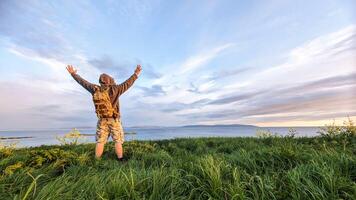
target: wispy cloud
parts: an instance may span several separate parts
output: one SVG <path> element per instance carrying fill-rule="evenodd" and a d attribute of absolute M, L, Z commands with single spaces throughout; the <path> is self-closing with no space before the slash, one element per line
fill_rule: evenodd
<path fill-rule="evenodd" d="M 226 104 L 235 103 L 239 102 L 243 100 L 249 100 L 254 99 L 259 96 L 267 101 L 269 99 L 273 99 L 273 97 L 279 97 L 286 96 L 303 94 L 307 95 L 308 93 L 312 93 L 316 91 L 322 91 L 329 90 L 335 88 L 356 85 L 356 73 L 351 73 L 353 74 L 348 74 L 344 75 L 329 77 L 321 79 L 300 84 L 300 85 L 285 88 L 284 89 L 282 85 L 280 88 L 273 88 L 269 90 L 262 90 L 254 92 L 249 92 L 231 96 L 219 98 L 208 103 L 211 104 Z"/>
<path fill-rule="evenodd" d="M 264 81 L 268 78 L 278 77 L 279 78 L 286 83 L 298 81 L 298 79 L 307 81 L 314 78 L 330 76 L 330 74 L 352 73 L 355 69 L 355 58 L 356 50 L 355 46 L 356 32 L 356 25 L 352 25 L 338 31 L 318 37 L 290 51 L 287 61 L 280 65 L 267 69 L 259 74 L 254 78 Z"/>
<path fill-rule="evenodd" d="M 152 85 L 151 87 L 147 87 L 139 86 L 137 87 L 143 91 L 143 96 L 158 96 L 165 95 L 166 93 L 163 89 L 161 85 Z"/>
<path fill-rule="evenodd" d="M 353 113 L 356 111 L 356 104 L 351 100 L 356 98 L 355 94 L 356 76 L 356 68 L 353 55 L 356 55 L 353 47 L 354 43 L 348 42 L 354 40 L 355 34 L 353 34 L 354 28 L 347 27 L 341 30 L 316 39 L 311 41 L 306 44 L 291 50 L 290 57 L 286 63 L 261 72 L 256 75 L 250 74 L 251 81 L 246 85 L 238 89 L 230 86 L 231 83 L 224 86 L 220 87 L 220 91 L 213 91 L 219 95 L 206 101 L 199 107 L 202 109 L 195 109 L 194 106 L 181 106 L 172 110 L 182 117 L 196 119 L 206 120 L 210 119 L 216 123 L 216 119 L 223 121 L 227 119 L 245 120 L 253 118 L 258 122 L 265 117 L 271 120 L 281 121 L 282 120 L 288 121 L 287 116 L 294 116 L 292 120 L 307 120 L 306 113 L 313 113 L 314 118 L 324 119 L 334 113 L 339 113 L 336 117 L 341 117 L 340 113 L 344 113 L 344 117 Z M 316 71 L 327 70 L 327 74 L 318 75 Z M 304 55 L 298 54 L 296 57 L 296 52 L 303 52 L 304 47 L 308 53 Z M 333 62 L 333 66 L 324 66 L 329 62 Z M 198 92 L 195 86 L 193 92 Z M 268 116 L 279 114 L 278 116 L 270 117 Z M 294 76 L 295 73 L 303 77 Z M 338 68 L 334 66 L 339 63 Z"/>
<path fill-rule="evenodd" d="M 65 69 L 66 64 L 75 63 L 84 65 L 79 71 L 90 78 L 98 72 L 96 68 L 87 63 L 87 59 L 80 49 L 72 46 L 70 39 L 65 33 L 66 25 L 58 20 L 52 4 L 48 4 L 43 2 L 40 4 L 36 1 L 30 1 L 24 4 L 19 1 L 8 1 L 5 3 L 1 3 L 3 16 L 0 20 L 0 37 L 5 39 L 0 41 L 3 49 L 18 57 L 18 60 L 23 60 L 33 65 L 39 65 L 43 68 L 28 75 L 27 70 L 17 70 L 16 80 L 0 81 L 2 86 L 4 83 L 7 87 L 1 87 L 1 91 L 8 97 L 2 98 L 0 127 L 5 128 L 29 128 L 40 127 L 44 128 L 69 126 L 73 125 L 73 121 L 67 119 L 71 116 L 76 119 L 78 123 L 84 125 L 95 120 L 95 114 L 91 115 L 92 107 L 90 99 L 85 100 L 87 97 L 81 87 L 77 86 L 68 74 Z M 88 121 L 79 120 L 84 118 Z M 19 123 L 18 126 L 13 123 Z M 16 115 L 11 113 L 16 112 Z"/>
<path fill-rule="evenodd" d="M 349 115 L 355 116 L 355 103 L 356 45 L 356 30 L 355 21 L 346 17 L 352 14 L 343 3 L 326 4 L 315 1 L 307 8 L 319 13 L 310 17 L 310 11 L 300 10 L 300 14 L 292 15 L 288 12 L 295 7 L 294 3 L 242 4 L 238 2 L 215 2 L 201 6 L 203 2 L 170 2 L 137 0 L 128 2 L 114 1 L 95 2 L 83 1 L 40 2 L 36 1 L 21 2 L 16 0 L 0 2 L 0 54 L 2 61 L 8 68 L 1 68 L 0 90 L 4 97 L 0 99 L 0 127 L 13 127 L 19 123 L 24 127 L 54 127 L 96 124 L 90 95 L 73 81 L 64 68 L 67 63 L 78 66 L 80 75 L 92 82 L 97 82 L 99 74 L 104 72 L 123 80 L 133 73 L 136 64 L 142 64 L 144 70 L 132 90 L 120 98 L 124 120 L 131 125 L 170 125 L 206 123 L 224 123 L 279 124 L 294 123 L 300 120 L 318 120 Z M 342 9 L 332 15 L 328 13 Z"/>
<path fill-rule="evenodd" d="M 95 67 L 100 71 L 107 73 L 113 74 L 114 76 L 118 76 L 118 75 L 126 77 L 127 76 L 131 75 L 133 66 L 133 64 L 128 62 L 124 62 L 118 63 L 111 58 L 110 56 L 106 55 L 104 57 L 91 59 L 87 62 L 90 64 Z"/>
<path fill-rule="evenodd" d="M 144 73 L 142 73 L 142 76 L 147 79 L 157 79 L 163 76 L 154 70 L 153 66 L 138 59 L 132 60 L 124 60 L 118 61 L 114 60 L 111 56 L 106 55 L 99 58 L 90 59 L 88 62 L 90 64 L 99 70 L 99 71 L 111 74 L 112 76 L 121 77 L 127 77 L 133 74 L 133 72 L 137 64 L 140 64 L 144 66 Z"/>
<path fill-rule="evenodd" d="M 68 127 L 73 126 L 73 121 L 68 120 L 70 117 L 78 119 L 75 123 L 82 126 L 87 125 L 90 123 L 95 123 L 95 116 L 89 94 L 81 93 L 77 91 L 63 93 L 46 86 L 43 84 L 31 84 L 27 81 L 7 82 L 1 81 L 0 88 L 4 96 L 0 100 L 1 105 L 0 122 L 0 126 L 4 129 L 27 128 L 45 128 Z M 64 120 L 57 120 L 60 118 Z M 85 121 L 80 119 L 87 119 Z"/>
<path fill-rule="evenodd" d="M 249 71 L 255 69 L 252 67 L 244 67 L 242 68 L 235 69 L 229 70 L 222 70 L 215 72 L 212 76 L 208 77 L 208 80 L 219 80 L 225 78 L 227 78 L 239 75 L 243 73 L 245 73 Z"/>
<path fill-rule="evenodd" d="M 0 26 L 0 34 L 8 39 L 13 46 L 20 47 L 23 52 L 30 51 L 37 53 L 41 57 L 52 59 L 64 59 L 69 56 L 68 52 L 72 50 L 69 43 L 62 34 L 60 28 L 62 28 L 60 24 L 52 21 L 53 14 L 50 14 L 52 8 L 46 4 L 41 5 L 41 9 L 33 9 L 39 6 L 34 2 L 27 4 L 23 4 L 19 1 L 7 1 L 6 3 L 2 3 L 3 7 L 3 17 L 1 17 Z"/>
<path fill-rule="evenodd" d="M 158 1 L 153 1 L 135 0 L 124 2 L 126 1 L 107 0 L 109 1 L 104 2 L 108 7 L 108 12 L 110 16 L 114 16 L 115 17 L 120 16 L 120 18 L 124 18 L 135 23 L 142 23 L 145 19 L 149 13 L 153 12 L 153 5 L 158 3 Z"/>
<path fill-rule="evenodd" d="M 181 64 L 180 70 L 179 74 L 182 74 L 193 71 L 197 69 L 216 57 L 222 52 L 227 49 L 234 46 L 234 44 L 232 43 L 229 43 L 222 45 L 215 48 L 209 51 L 190 57 L 185 61 Z"/>

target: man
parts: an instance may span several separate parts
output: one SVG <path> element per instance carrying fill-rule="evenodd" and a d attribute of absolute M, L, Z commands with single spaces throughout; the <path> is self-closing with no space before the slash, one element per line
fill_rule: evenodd
<path fill-rule="evenodd" d="M 116 84 L 113 78 L 106 74 L 100 74 L 99 81 L 100 85 L 93 84 L 80 77 L 77 73 L 77 71 L 72 65 L 68 65 L 66 69 L 79 84 L 92 94 L 96 112 L 98 119 L 96 134 L 96 145 L 95 154 L 96 158 L 100 158 L 103 154 L 104 146 L 110 134 L 115 144 L 115 151 L 119 160 L 123 160 L 123 150 L 122 145 L 124 141 L 124 134 L 122 126 L 120 119 L 119 100 L 120 95 L 121 95 L 131 87 L 140 74 L 142 69 L 140 65 L 137 65 L 133 75 L 127 80 L 120 84 Z"/>

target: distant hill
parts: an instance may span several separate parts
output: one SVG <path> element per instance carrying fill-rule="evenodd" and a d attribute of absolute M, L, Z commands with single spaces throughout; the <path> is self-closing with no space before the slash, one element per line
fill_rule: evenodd
<path fill-rule="evenodd" d="M 235 124 L 218 124 L 216 125 L 191 125 L 181 126 L 184 127 L 201 128 L 206 127 L 249 127 L 253 128 L 254 127 L 259 127 L 257 126 L 251 125 Z"/>
<path fill-rule="evenodd" d="M 235 124 L 218 124 L 216 125 L 193 125 L 175 126 L 169 126 L 171 127 L 165 126 L 138 126 L 126 127 L 129 128 L 145 129 L 166 128 L 205 128 L 212 127 L 210 128 L 217 127 L 247 127 L 254 128 L 258 126 L 251 125 Z"/>
<path fill-rule="evenodd" d="M 144 129 L 148 129 L 163 128 L 167 128 L 164 126 L 130 126 L 126 128 L 131 128 Z"/>

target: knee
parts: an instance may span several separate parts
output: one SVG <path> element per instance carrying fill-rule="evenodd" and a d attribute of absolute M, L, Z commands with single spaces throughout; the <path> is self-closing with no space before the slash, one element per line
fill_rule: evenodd
<path fill-rule="evenodd" d="M 123 142 L 119 141 L 117 142 L 115 142 L 115 146 L 120 147 L 122 147 Z"/>

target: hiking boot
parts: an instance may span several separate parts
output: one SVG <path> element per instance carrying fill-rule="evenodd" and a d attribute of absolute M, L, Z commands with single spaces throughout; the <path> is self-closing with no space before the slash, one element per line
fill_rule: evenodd
<path fill-rule="evenodd" d="M 125 157 L 121 157 L 123 158 L 118 158 L 119 163 L 120 162 L 124 162 L 127 161 L 127 158 Z"/>

